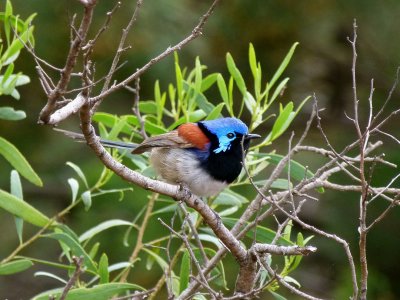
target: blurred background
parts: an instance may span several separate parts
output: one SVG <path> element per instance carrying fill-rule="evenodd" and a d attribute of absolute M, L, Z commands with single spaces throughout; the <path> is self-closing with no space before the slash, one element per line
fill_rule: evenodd
<path fill-rule="evenodd" d="M 272 1 L 268 0 L 233 0 L 221 2 L 205 27 L 204 34 L 179 52 L 181 65 L 192 67 L 196 56 L 200 56 L 202 63 L 208 66 L 208 72 L 223 72 L 226 76 L 225 54 L 229 51 L 251 85 L 251 75 L 248 65 L 248 44 L 252 42 L 265 74 L 269 79 L 293 43 L 299 41 L 299 45 L 285 75 L 291 78 L 281 101 L 293 101 L 298 104 L 306 96 L 315 93 L 321 107 L 325 107 L 323 125 L 335 148 L 339 150 L 355 138 L 355 132 L 343 113 L 352 114 L 352 92 L 351 71 L 352 51 L 347 37 L 352 36 L 353 20 L 358 19 L 358 64 L 357 71 L 361 112 L 368 109 L 367 101 L 371 78 L 375 83 L 374 104 L 378 107 L 383 103 L 395 79 L 396 69 L 400 64 L 399 16 L 400 4 L 397 0 L 335 0 Z M 46 100 L 37 77 L 32 57 L 26 51 L 16 63 L 16 69 L 30 76 L 31 83 L 18 89 L 22 96 L 18 102 L 4 95 L 0 99 L 1 103 L 26 111 L 27 118 L 18 122 L 0 121 L 0 134 L 20 149 L 44 181 L 44 188 L 38 188 L 23 180 L 25 200 L 50 216 L 65 207 L 70 202 L 70 192 L 66 180 L 74 174 L 64 163 L 69 160 L 81 166 L 90 182 L 101 169 L 101 165 L 88 148 L 55 133 L 50 127 L 37 125 L 38 115 Z M 190 32 L 211 1 L 158 0 L 144 2 L 138 21 L 129 36 L 129 43 L 133 48 L 122 57 L 127 62 L 115 77 L 122 79 L 169 46 L 179 41 Z M 33 1 L 13 0 L 14 13 L 26 18 L 34 12 L 38 14 L 34 20 L 37 55 L 56 66 L 62 67 L 69 47 L 69 22 L 74 14 L 81 12 L 78 1 L 62 0 L 57 1 L 39 0 Z M 400 247 L 400 210 L 396 209 L 369 234 L 368 246 L 370 281 L 368 293 L 371 299 L 399 299 Z M 311 243 L 319 248 L 318 254 L 305 258 L 295 276 L 305 289 L 317 296 L 333 299 L 347 299 L 351 285 L 349 269 L 342 248 L 316 236 Z M 329 191 L 321 195 L 319 203 L 310 203 L 303 211 L 303 218 L 313 224 L 349 240 L 356 262 L 358 259 L 358 194 L 337 194 Z M 97 200 L 88 212 L 76 208 L 64 221 L 79 233 L 104 219 L 113 217 L 131 220 L 146 200 L 140 198 L 140 189 L 136 188 L 122 203 L 116 196 Z M 136 1 L 122 1 L 122 7 L 115 14 L 109 28 L 98 42 L 93 56 L 98 79 L 108 70 L 123 27 L 132 13 Z M 0 281 L 0 299 L 27 299 L 39 291 L 58 286 L 56 282 L 43 278 L 33 278 L 34 268 L 14 276 L 1 276 Z M 141 99 L 152 99 L 154 81 L 159 79 L 162 91 L 174 80 L 173 56 L 152 67 L 141 79 Z M 18 243 L 12 216 L 0 210 L 1 243 L 0 258 L 6 257 Z M 132 95 L 123 91 L 108 97 L 99 110 L 117 114 L 131 113 Z M 115 247 L 115 257 L 109 257 L 110 261 L 129 256 L 130 250 L 122 245 L 123 231 L 111 230 L 101 235 L 102 248 Z M 38 257 L 58 257 L 59 248 L 56 242 L 43 240 L 29 248 L 30 252 L 22 254 Z M 115 5 L 115 1 L 99 1 L 94 18 L 94 28 L 103 23 L 107 12 Z M 394 163 L 400 164 L 399 145 L 386 139 L 385 157 Z M 377 167 L 373 184 L 384 185 L 398 171 Z M 0 188 L 8 190 L 11 167 L 0 158 Z M 310 112 L 310 104 L 303 109 L 292 128 L 300 135 Z M 317 129 L 312 129 L 306 144 L 325 145 Z M 271 148 L 283 154 L 287 148 L 288 135 L 281 137 Z M 318 157 L 304 156 L 301 161 L 312 169 L 321 164 Z M 78 129 L 79 119 L 75 117 L 61 124 L 62 128 Z M 372 220 L 388 203 L 377 203 L 369 212 Z M 141 275 L 141 283 L 149 286 L 156 280 L 146 273 Z M 395 92 L 390 106 L 398 107 L 400 92 Z M 398 128 L 400 122 L 397 118 L 391 124 L 392 128 Z M 119 178 L 115 178 L 112 184 L 123 185 Z M 219 94 L 215 92 L 215 98 L 209 101 L 220 101 Z M 27 226 L 26 236 L 35 229 Z M 265 128 L 259 134 L 266 135 L 269 129 Z M 336 177 L 337 183 L 347 178 Z M 156 225 L 153 231 L 164 230 Z M 0 1 L 2 10 L 6 1 Z"/>

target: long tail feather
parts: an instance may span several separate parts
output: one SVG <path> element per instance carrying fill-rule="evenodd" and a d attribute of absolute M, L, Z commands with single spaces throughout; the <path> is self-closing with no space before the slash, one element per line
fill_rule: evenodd
<path fill-rule="evenodd" d="M 100 139 L 101 144 L 107 147 L 123 149 L 127 149 L 132 150 L 136 148 L 138 144 L 117 141 L 113 141 L 104 139 Z M 52 128 L 56 131 L 60 132 L 73 139 L 79 142 L 84 142 L 86 141 L 83 134 L 65 130 L 56 128 Z"/>

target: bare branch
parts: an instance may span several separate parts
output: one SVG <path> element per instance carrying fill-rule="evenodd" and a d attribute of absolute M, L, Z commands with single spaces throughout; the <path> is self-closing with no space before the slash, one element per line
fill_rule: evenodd
<path fill-rule="evenodd" d="M 80 1 L 84 6 L 84 14 L 78 31 L 76 36 L 72 42 L 70 48 L 66 61 L 65 65 L 61 72 L 61 77 L 56 86 L 51 92 L 48 96 L 48 100 L 47 103 L 40 113 L 39 116 L 39 123 L 44 124 L 48 123 L 54 110 L 56 106 L 56 103 L 66 90 L 71 78 L 71 74 L 76 64 L 77 58 L 81 50 L 81 46 L 85 39 L 89 29 L 92 19 L 94 7 L 97 1 L 95 0 L 82 0 Z"/>
<path fill-rule="evenodd" d="M 83 262 L 83 257 L 77 257 L 73 256 L 72 259 L 75 265 L 75 270 L 73 274 L 67 283 L 67 284 L 63 290 L 63 291 L 60 297 L 60 300 L 65 300 L 69 291 L 70 291 L 77 281 L 78 281 L 79 277 L 83 270 L 82 268 Z"/>
<path fill-rule="evenodd" d="M 317 248 L 313 246 L 307 246 L 303 247 L 297 246 L 282 246 L 267 244 L 265 244 L 255 243 L 250 250 L 251 251 L 258 255 L 272 254 L 277 255 L 308 255 L 311 253 L 316 252 Z"/>
<path fill-rule="evenodd" d="M 113 85 L 109 88 L 103 90 L 100 95 L 99 95 L 90 99 L 94 103 L 100 101 L 110 94 L 123 87 L 124 87 L 148 70 L 151 66 L 155 64 L 172 53 L 179 50 L 187 44 L 202 34 L 203 28 L 209 17 L 210 17 L 220 0 L 214 0 L 214 1 L 206 13 L 202 17 L 196 27 L 192 30 L 191 34 L 181 41 L 175 45 L 167 48 L 164 52 L 153 58 L 147 63 L 131 75 L 124 80 L 118 83 Z"/>

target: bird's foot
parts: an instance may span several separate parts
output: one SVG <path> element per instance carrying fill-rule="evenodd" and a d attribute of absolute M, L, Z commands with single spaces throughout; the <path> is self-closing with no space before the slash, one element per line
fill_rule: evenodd
<path fill-rule="evenodd" d="M 187 199 L 189 199 L 192 195 L 192 193 L 188 186 L 184 183 L 181 183 L 180 181 L 179 186 L 178 195 L 177 200 L 185 202 L 184 201 Z"/>

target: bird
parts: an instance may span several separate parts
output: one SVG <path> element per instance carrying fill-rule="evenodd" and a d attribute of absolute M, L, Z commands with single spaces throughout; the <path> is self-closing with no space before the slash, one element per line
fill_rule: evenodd
<path fill-rule="evenodd" d="M 178 184 L 187 188 L 194 194 L 200 197 L 207 197 L 217 195 L 238 177 L 242 169 L 242 160 L 250 145 L 252 139 L 260 138 L 260 135 L 250 133 L 245 123 L 235 117 L 227 117 L 211 120 L 198 121 L 194 123 L 190 122 L 182 124 L 170 132 L 147 138 L 140 144 L 129 143 L 99 139 L 105 147 L 131 149 L 133 154 L 141 154 L 145 152 L 150 152 L 150 162 L 161 180 L 173 184 Z M 55 129 L 75 139 L 82 140 L 84 135 L 63 130 Z"/>

